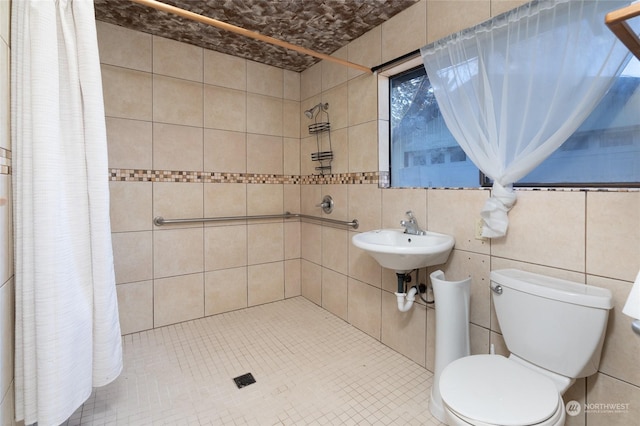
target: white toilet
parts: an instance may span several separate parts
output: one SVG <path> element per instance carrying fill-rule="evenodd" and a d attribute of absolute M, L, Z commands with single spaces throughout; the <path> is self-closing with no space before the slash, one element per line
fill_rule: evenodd
<path fill-rule="evenodd" d="M 475 355 L 455 360 L 444 369 L 440 377 L 440 389 L 448 425 L 507 426 L 531 426 L 564 425 L 566 413 L 562 395 L 577 379 L 596 373 L 599 364 L 609 310 L 614 306 L 610 290 L 512 269 L 491 271 L 491 285 L 495 309 L 506 345 L 511 354 L 508 358 L 498 355 Z"/>

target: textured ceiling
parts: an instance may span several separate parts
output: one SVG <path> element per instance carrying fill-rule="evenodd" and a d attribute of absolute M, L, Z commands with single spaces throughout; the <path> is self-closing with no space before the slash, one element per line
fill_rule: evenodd
<path fill-rule="evenodd" d="M 325 54 L 329 55 L 419 0 L 202 0 L 166 0 L 165 3 Z M 97 20 L 156 35 L 297 72 L 301 72 L 317 62 L 317 58 L 225 31 L 214 27 L 134 3 L 129 0 L 94 0 Z"/>

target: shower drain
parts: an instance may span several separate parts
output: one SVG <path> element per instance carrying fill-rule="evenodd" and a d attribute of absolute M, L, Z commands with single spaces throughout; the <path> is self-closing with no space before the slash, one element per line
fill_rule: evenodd
<path fill-rule="evenodd" d="M 251 384 L 255 383 L 256 381 L 252 374 L 250 373 L 246 373 L 246 374 L 236 377 L 233 379 L 236 384 L 238 388 L 242 388 Z"/>

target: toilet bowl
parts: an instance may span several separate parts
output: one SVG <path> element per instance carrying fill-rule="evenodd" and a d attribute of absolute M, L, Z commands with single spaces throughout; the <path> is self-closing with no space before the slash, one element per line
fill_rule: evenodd
<path fill-rule="evenodd" d="M 475 355 L 457 360 L 444 369 L 441 376 L 440 388 L 447 424 L 462 426 L 474 425 L 479 426 L 559 426 L 564 424 L 565 416 L 564 403 L 555 383 L 543 375 L 523 366 L 518 362 L 499 355 Z"/>
<path fill-rule="evenodd" d="M 453 361 L 441 371 L 439 386 L 447 424 L 463 426 L 563 426 L 566 416 L 562 395 L 578 378 L 587 377 L 597 372 L 601 354 L 609 311 L 614 306 L 610 290 L 513 269 L 491 271 L 491 286 L 493 303 L 507 349 L 512 353 L 508 358 L 500 355 L 473 355 Z"/>
<path fill-rule="evenodd" d="M 472 420 L 446 409 L 445 410 L 447 424 L 453 426 L 498 426 L 493 424 L 480 422 L 476 420 Z M 562 426 L 565 422 L 565 414 L 563 402 L 559 401 L 557 409 L 551 417 L 542 423 L 538 423 L 532 426 Z"/>

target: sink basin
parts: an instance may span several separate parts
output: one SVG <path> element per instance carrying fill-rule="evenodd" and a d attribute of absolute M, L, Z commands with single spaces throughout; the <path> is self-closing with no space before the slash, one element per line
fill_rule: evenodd
<path fill-rule="evenodd" d="M 444 234 L 427 231 L 425 235 L 413 235 L 404 233 L 404 229 L 380 229 L 357 234 L 352 237 L 352 243 L 357 247 L 364 250 L 376 260 L 382 267 L 395 270 L 400 273 L 408 272 L 414 269 L 445 263 L 454 245 L 455 239 L 451 236 Z"/>

